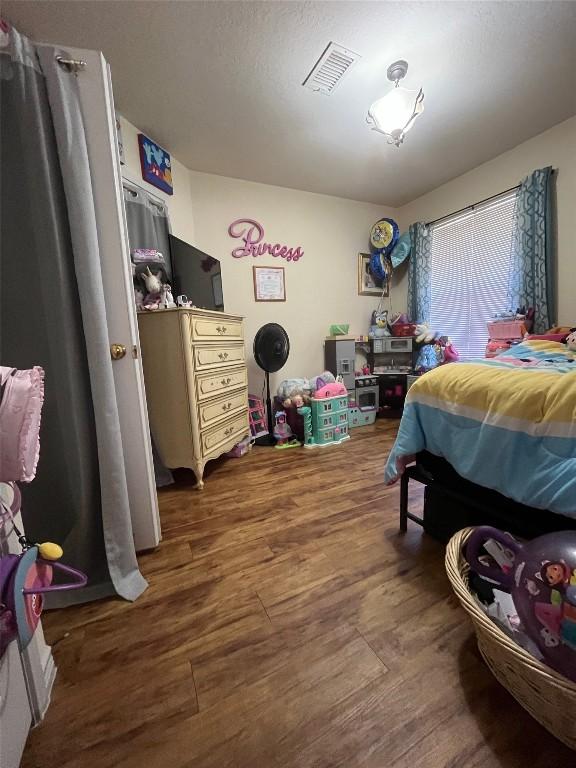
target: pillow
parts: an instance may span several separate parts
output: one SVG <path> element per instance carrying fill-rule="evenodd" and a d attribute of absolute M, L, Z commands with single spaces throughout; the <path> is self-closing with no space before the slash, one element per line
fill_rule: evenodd
<path fill-rule="evenodd" d="M 563 342 L 566 337 L 566 333 L 548 333 L 544 334 L 531 334 L 524 337 L 529 340 L 542 340 L 558 342 Z"/>

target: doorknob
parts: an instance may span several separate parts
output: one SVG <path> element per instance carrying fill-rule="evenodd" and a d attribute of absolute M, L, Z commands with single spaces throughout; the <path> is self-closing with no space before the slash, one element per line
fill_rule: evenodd
<path fill-rule="evenodd" d="M 122 344 L 114 343 L 110 345 L 110 349 L 112 360 L 118 360 L 123 358 L 126 354 L 126 346 Z"/>

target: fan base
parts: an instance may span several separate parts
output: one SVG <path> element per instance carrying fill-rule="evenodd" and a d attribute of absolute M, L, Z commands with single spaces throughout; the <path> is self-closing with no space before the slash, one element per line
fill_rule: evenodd
<path fill-rule="evenodd" d="M 266 434 L 256 439 L 254 442 L 255 446 L 272 447 L 276 445 L 276 440 L 272 434 Z"/>

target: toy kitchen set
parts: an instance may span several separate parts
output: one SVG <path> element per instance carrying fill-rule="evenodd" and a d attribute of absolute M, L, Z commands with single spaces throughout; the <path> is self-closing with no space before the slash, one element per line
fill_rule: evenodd
<path fill-rule="evenodd" d="M 416 378 L 414 374 L 414 361 L 413 336 L 409 336 L 385 336 L 374 338 L 363 336 L 357 338 L 352 336 L 326 337 L 324 344 L 326 369 L 341 377 L 348 392 L 350 403 L 350 428 L 375 422 L 375 416 L 397 418 L 401 415 L 407 390 Z M 365 356 L 366 364 L 361 371 L 355 371 L 356 352 Z"/>

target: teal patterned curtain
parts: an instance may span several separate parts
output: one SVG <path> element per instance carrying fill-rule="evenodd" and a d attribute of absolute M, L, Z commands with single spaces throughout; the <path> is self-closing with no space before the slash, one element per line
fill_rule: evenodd
<path fill-rule="evenodd" d="M 431 302 L 431 234 L 424 223 L 414 223 L 409 228 L 411 248 L 408 271 L 408 295 L 407 306 L 410 319 L 414 322 L 429 322 Z"/>
<path fill-rule="evenodd" d="M 556 304 L 554 277 L 554 246 L 552 216 L 552 167 L 548 167 L 534 171 L 522 183 L 518 193 L 513 234 L 508 295 L 508 304 L 510 308 L 523 307 L 534 307 L 535 311 L 533 333 L 542 333 L 555 324 Z"/>

